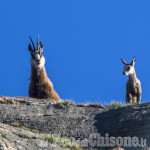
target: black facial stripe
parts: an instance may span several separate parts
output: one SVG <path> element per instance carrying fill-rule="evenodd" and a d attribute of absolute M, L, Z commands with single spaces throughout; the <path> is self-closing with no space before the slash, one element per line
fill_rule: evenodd
<path fill-rule="evenodd" d="M 43 54 L 41 51 L 40 56 L 41 59 L 43 55 Z"/>
<path fill-rule="evenodd" d="M 35 57 L 33 53 L 31 53 L 32 58 L 35 59 Z"/>
<path fill-rule="evenodd" d="M 36 60 L 35 54 L 36 55 L 39 55 L 41 59 L 43 55 L 43 52 L 42 52 L 38 50 L 31 52 L 31 55 L 33 59 L 34 59 L 38 62 L 40 60 Z"/>

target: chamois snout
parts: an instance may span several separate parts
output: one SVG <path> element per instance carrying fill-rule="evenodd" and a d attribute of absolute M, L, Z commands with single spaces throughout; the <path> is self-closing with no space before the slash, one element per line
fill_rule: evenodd
<path fill-rule="evenodd" d="M 36 49 L 35 46 L 31 38 L 32 37 L 29 37 L 31 41 L 31 44 L 29 44 L 28 49 L 30 51 L 31 55 L 31 62 L 32 66 L 34 66 L 36 68 L 40 68 L 40 69 L 44 66 L 45 62 L 45 58 L 43 56 L 43 45 L 41 41 L 39 44 L 39 35 L 37 38 L 37 45 Z M 31 45 L 32 43 L 32 47 Z"/>
<path fill-rule="evenodd" d="M 134 67 L 135 61 L 135 57 L 134 57 L 131 63 L 129 63 L 125 62 L 121 57 L 121 59 L 124 65 L 124 68 L 123 75 L 127 76 L 130 75 L 134 74 L 135 71 Z"/>

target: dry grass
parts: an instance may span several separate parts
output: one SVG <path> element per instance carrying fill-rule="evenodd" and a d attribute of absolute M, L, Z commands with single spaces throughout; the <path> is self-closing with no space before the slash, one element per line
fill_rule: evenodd
<path fill-rule="evenodd" d="M 70 140 L 65 138 L 66 139 L 58 137 L 54 137 L 53 135 L 49 134 L 45 134 L 45 140 L 46 140 L 51 143 L 56 143 L 62 147 L 65 148 L 69 148 L 73 150 L 82 150 L 82 148 L 75 143 L 71 142 Z"/>
<path fill-rule="evenodd" d="M 56 104 L 56 108 L 63 109 L 65 109 L 71 106 L 76 106 L 74 102 L 70 100 L 63 102 L 61 102 Z"/>
<path fill-rule="evenodd" d="M 104 108 L 113 109 L 119 108 L 124 106 L 122 102 L 117 102 L 113 101 L 109 104 L 105 106 L 107 107 Z"/>

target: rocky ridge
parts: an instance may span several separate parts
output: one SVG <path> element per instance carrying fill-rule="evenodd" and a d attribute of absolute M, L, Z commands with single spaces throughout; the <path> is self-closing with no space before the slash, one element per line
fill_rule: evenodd
<path fill-rule="evenodd" d="M 7 133 L 11 131 L 14 136 L 15 143 L 18 139 L 23 142 L 22 149 L 29 149 L 24 146 L 29 145 L 35 149 L 40 149 L 40 147 L 34 147 L 37 146 L 36 140 L 40 140 L 43 142 L 42 135 L 49 134 L 58 135 L 62 137 L 73 138 L 77 140 L 84 141 L 94 134 L 98 135 L 99 134 L 105 137 L 107 132 L 109 136 L 120 137 L 127 137 L 129 136 L 133 138 L 135 135 L 141 142 L 141 139 L 146 139 L 146 147 L 140 147 L 142 146 L 134 147 L 125 147 L 126 150 L 133 150 L 131 149 L 140 150 L 147 150 L 150 145 L 150 108 L 150 103 L 128 106 L 115 109 L 108 109 L 104 108 L 100 105 L 90 105 L 78 104 L 76 105 L 70 102 L 66 103 L 62 101 L 57 102 L 53 100 L 41 100 L 29 98 L 19 97 L 0 97 L 0 134 L 2 135 L 0 139 L 0 145 L 6 146 L 9 142 L 14 149 L 21 144 L 17 144 L 15 145 L 13 140 L 9 137 L 13 137 Z M 30 132 L 25 134 L 30 135 L 29 138 L 23 139 L 23 136 L 18 137 L 17 132 L 21 132 L 19 131 Z M 60 149 L 63 148 L 59 145 L 55 144 L 53 149 Z M 95 149 L 90 147 L 90 142 L 87 147 L 82 147 L 85 149 Z M 25 127 L 31 131 L 23 131 L 25 130 L 20 127 Z M 2 131 L 7 132 L 3 136 Z M 32 131 L 38 131 L 39 134 L 35 133 Z M 38 138 L 30 138 L 35 136 Z M 10 138 L 10 142 L 6 140 Z M 19 127 L 14 127 L 15 124 Z M 99 148 L 94 148 L 100 150 L 100 146 Z M 102 148 L 105 149 L 110 149 L 108 148 Z"/>

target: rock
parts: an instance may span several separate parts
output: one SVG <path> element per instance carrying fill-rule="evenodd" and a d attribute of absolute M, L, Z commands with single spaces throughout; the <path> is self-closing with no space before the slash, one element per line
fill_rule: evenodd
<path fill-rule="evenodd" d="M 150 145 L 150 103 L 128 106 L 120 108 L 114 109 L 106 109 L 101 106 L 89 105 L 76 105 L 71 103 L 63 104 L 62 100 L 60 104 L 56 104 L 56 101 L 52 100 L 42 100 L 29 98 L 9 97 L 0 97 L 4 101 L 0 105 L 0 121 L 6 125 L 11 125 L 7 128 L 14 130 L 12 126 L 13 125 L 20 127 L 24 126 L 29 129 L 33 131 L 38 131 L 41 135 L 46 133 L 60 135 L 63 137 L 71 138 L 75 138 L 75 140 L 84 141 L 86 138 L 89 142 L 89 136 L 93 134 L 99 135 L 105 137 L 107 132 L 109 137 L 119 137 L 124 138 L 130 136 L 133 143 L 135 137 L 138 138 L 139 142 L 145 142 L 147 145 L 147 147 L 140 146 L 136 147 L 124 147 L 125 150 L 146 150 Z M 29 145 L 33 146 L 37 146 L 36 141 L 40 141 L 37 143 L 42 143 L 39 138 L 31 140 L 31 139 L 20 140 L 20 138 L 13 132 L 4 128 L 6 134 L 9 138 L 13 135 L 16 142 L 15 146 L 7 140 L 9 146 L 14 147 L 24 145 L 23 147 L 25 148 Z M 4 148 L 6 144 L 7 146 L 6 139 L 2 138 L 0 142 L 1 142 Z M 30 137 L 36 136 L 32 132 L 26 134 Z M 109 147 L 105 148 L 102 148 L 102 150 L 107 150 L 111 148 Z M 90 149 L 90 147 L 86 148 L 84 149 Z M 12 102 L 10 104 L 8 100 Z M 18 142 L 23 142 L 22 144 Z M 123 147 L 122 145 L 118 147 Z M 146 142 L 143 140 L 147 140 Z M 18 127 L 19 132 L 20 131 Z"/>
<path fill-rule="evenodd" d="M 60 146 L 56 144 L 52 144 L 45 140 L 44 135 L 45 134 L 40 134 L 34 133 L 30 131 L 24 130 L 24 129 L 11 126 L 10 126 L 6 124 L 0 123 L 0 149 L 3 150 L 39 150 L 44 148 L 47 149 L 52 149 L 57 148 L 59 150 L 64 150 Z"/>

